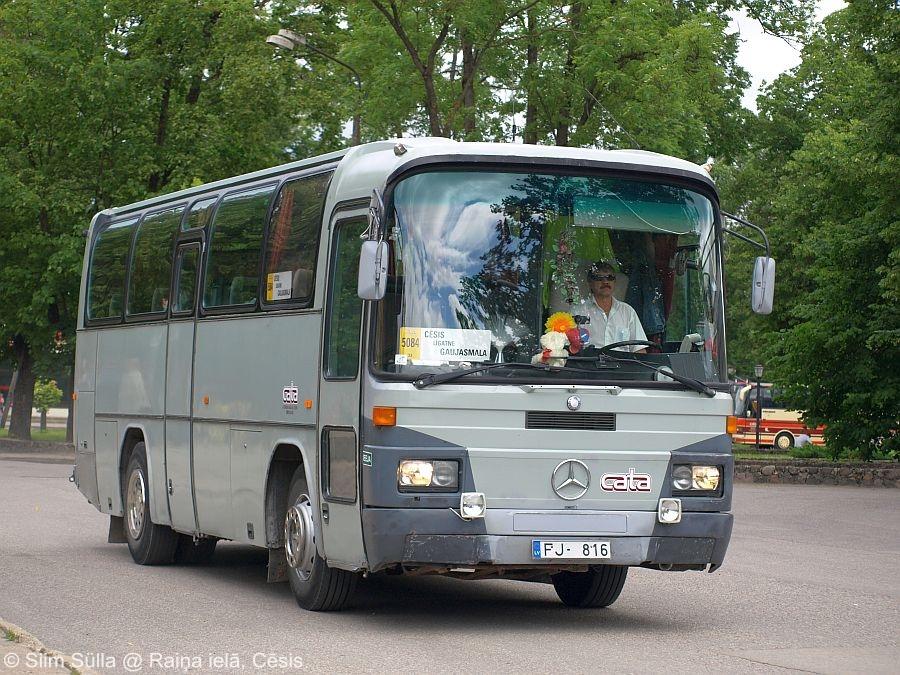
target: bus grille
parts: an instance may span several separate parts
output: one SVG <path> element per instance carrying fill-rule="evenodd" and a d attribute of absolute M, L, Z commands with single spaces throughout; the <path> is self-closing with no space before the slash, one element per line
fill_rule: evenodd
<path fill-rule="evenodd" d="M 526 429 L 561 429 L 584 430 L 614 431 L 616 427 L 615 414 L 603 412 L 538 411 L 537 411 L 526 411 Z"/>

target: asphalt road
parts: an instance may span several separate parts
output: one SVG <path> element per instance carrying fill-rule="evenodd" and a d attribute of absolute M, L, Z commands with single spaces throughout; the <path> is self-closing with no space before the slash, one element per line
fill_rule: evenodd
<path fill-rule="evenodd" d="M 619 602 L 605 610 L 572 610 L 559 603 L 551 586 L 508 581 L 469 582 L 437 578 L 374 578 L 361 583 L 352 608 L 341 613 L 309 613 L 297 608 L 285 584 L 266 584 L 266 555 L 259 549 L 223 544 L 210 567 L 140 567 L 132 563 L 126 546 L 106 544 L 107 519 L 94 510 L 68 481 L 70 466 L 0 460 L 0 617 L 24 628 L 53 649 L 78 656 L 97 671 L 125 672 L 127 654 L 138 654 L 143 672 L 161 672 L 164 666 L 191 672 L 259 671 L 360 672 L 782 672 L 786 669 L 831 673 L 900 671 L 900 574 L 900 490 L 803 486 L 737 485 L 735 499 L 736 526 L 724 568 L 713 574 L 632 570 Z"/>

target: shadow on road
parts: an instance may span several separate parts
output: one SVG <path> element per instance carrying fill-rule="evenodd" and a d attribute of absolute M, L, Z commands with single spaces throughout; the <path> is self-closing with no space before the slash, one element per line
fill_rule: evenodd
<path fill-rule="evenodd" d="M 381 624 L 392 630 L 489 630 L 499 625 L 513 629 L 546 630 L 547 626 L 593 630 L 604 627 L 607 632 L 626 632 L 636 630 L 651 630 L 659 634 L 674 631 L 673 622 L 638 615 L 627 608 L 628 584 L 617 606 L 606 609 L 573 609 L 561 604 L 551 585 L 505 580 L 470 581 L 432 576 L 412 577 L 376 575 L 361 580 L 349 607 L 339 614 L 316 615 L 322 619 L 360 620 L 374 628 Z M 269 584 L 266 580 L 267 552 L 261 549 L 233 544 L 220 544 L 213 560 L 208 565 L 156 568 L 168 574 L 191 578 L 194 582 L 214 586 L 228 586 L 235 595 L 252 595 L 275 606 L 303 613 L 294 603 L 287 584 Z M 126 547 L 122 546 L 117 554 L 130 558 Z"/>

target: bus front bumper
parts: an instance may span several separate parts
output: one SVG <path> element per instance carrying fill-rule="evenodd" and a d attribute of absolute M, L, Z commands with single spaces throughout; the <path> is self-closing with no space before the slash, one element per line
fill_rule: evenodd
<path fill-rule="evenodd" d="M 552 540 L 605 541 L 610 542 L 610 558 L 599 561 L 604 564 L 659 567 L 663 569 L 716 569 L 722 564 L 731 536 L 733 517 L 731 513 L 711 512 L 684 512 L 678 524 L 660 524 L 656 512 L 580 512 L 578 517 L 596 516 L 595 522 L 603 524 L 609 529 L 589 531 L 560 530 L 566 523 L 557 519 L 570 515 L 556 511 L 527 511 L 491 509 L 485 519 L 465 521 L 448 509 L 364 508 L 363 515 L 365 544 L 370 570 L 375 571 L 399 565 L 406 567 L 433 566 L 461 567 L 486 565 L 503 566 L 534 566 L 585 564 L 594 561 L 534 559 L 532 552 L 534 539 Z M 522 528 L 536 523 L 543 525 L 540 530 Z"/>

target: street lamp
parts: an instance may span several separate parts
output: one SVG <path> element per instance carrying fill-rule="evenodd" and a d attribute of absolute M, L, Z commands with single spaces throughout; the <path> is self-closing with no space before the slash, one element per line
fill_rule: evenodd
<path fill-rule="evenodd" d="M 761 381 L 763 374 L 763 364 L 757 364 L 754 369 L 756 380 L 756 449 L 757 453 L 760 452 L 760 432 L 761 420 L 762 398 Z"/>
<path fill-rule="evenodd" d="M 306 36 L 287 29 L 280 29 L 276 35 L 269 35 L 266 39 L 266 43 L 280 49 L 292 50 L 298 46 L 304 47 L 308 50 L 334 62 L 346 69 L 353 75 L 355 85 L 358 92 L 352 124 L 352 145 L 359 145 L 361 141 L 361 118 L 359 112 L 362 90 L 361 78 L 357 71 L 347 63 L 309 44 Z"/>

